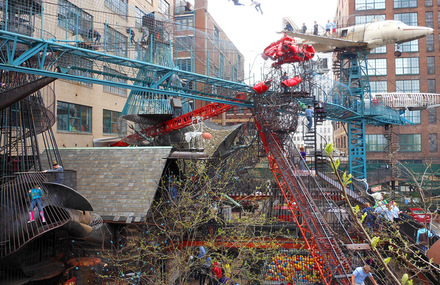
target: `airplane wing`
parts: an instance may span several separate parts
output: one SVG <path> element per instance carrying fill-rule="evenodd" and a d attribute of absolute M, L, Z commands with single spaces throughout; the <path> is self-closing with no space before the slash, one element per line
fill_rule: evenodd
<path fill-rule="evenodd" d="M 306 44 L 312 44 L 316 52 L 330 52 L 349 49 L 368 49 L 368 42 L 360 42 L 338 38 L 335 38 L 315 35 L 305 34 L 297 32 L 291 31 L 283 31 L 289 36 L 295 38 L 299 38 L 303 40 L 301 43 Z"/>

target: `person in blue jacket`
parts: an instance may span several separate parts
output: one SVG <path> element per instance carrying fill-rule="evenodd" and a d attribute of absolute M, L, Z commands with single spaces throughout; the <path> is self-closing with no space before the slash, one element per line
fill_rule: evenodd
<path fill-rule="evenodd" d="M 31 202 L 29 212 L 29 216 L 30 218 L 28 222 L 29 223 L 34 221 L 34 218 L 33 211 L 36 205 L 37 207 L 43 223 L 45 223 L 46 222 L 42 205 L 42 201 L 41 201 L 43 194 L 43 192 L 41 188 L 37 185 L 36 184 L 33 188 L 28 191 L 29 198 L 30 196 Z"/>

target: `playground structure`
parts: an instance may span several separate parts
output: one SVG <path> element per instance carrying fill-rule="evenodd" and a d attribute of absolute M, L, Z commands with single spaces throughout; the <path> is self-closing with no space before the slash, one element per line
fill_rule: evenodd
<path fill-rule="evenodd" d="M 366 179 L 366 157 L 364 141 L 365 124 L 384 125 L 406 123 L 397 112 L 379 103 L 366 108 L 365 100 L 369 101 L 368 74 L 366 67 L 366 55 L 361 53 L 342 53 L 339 63 L 341 82 L 327 80 L 326 84 L 316 84 L 305 63 L 301 66 L 305 80 L 292 87 L 291 93 L 281 93 L 277 86 L 255 95 L 250 86 L 230 80 L 178 69 L 173 64 L 171 39 L 166 36 L 167 29 L 171 35 L 174 27 L 170 22 L 157 20 L 157 15 L 143 26 L 149 26 L 151 37 L 146 47 L 114 32 L 123 39 L 122 44 L 110 36 L 110 26 L 116 24 L 110 15 L 105 19 L 91 19 L 84 11 L 91 10 L 92 1 L 84 1 L 82 9 L 70 4 L 60 7 L 65 17 L 53 10 L 57 5 L 52 1 L 4 1 L 3 15 L 5 25 L 0 33 L 1 54 L 0 63 L 4 76 L 14 77 L 29 76 L 22 81 L 12 79 L 5 82 L 4 93 L 27 83 L 50 77 L 131 89 L 123 115 L 123 119 L 138 124 L 137 132 L 122 137 L 126 143 L 136 143 L 148 136 L 162 135 L 186 126 L 195 114 L 188 105 L 187 98 L 215 102 L 205 109 L 212 108 L 207 118 L 225 111 L 232 106 L 248 107 L 254 109 L 254 117 L 271 167 L 287 205 L 291 212 L 324 283 L 331 284 L 336 278 L 343 284 L 349 284 L 349 275 L 352 269 L 345 252 L 339 245 L 340 239 L 346 244 L 354 244 L 344 222 L 335 210 L 335 205 L 321 185 L 322 181 L 300 173 L 292 158 L 300 155 L 290 138 L 290 133 L 295 132 L 300 111 L 298 102 L 312 104 L 318 99 L 325 101 L 326 118 L 349 123 L 350 172 L 359 180 Z M 47 112 L 54 100 L 48 100 L 46 104 L 39 98 L 38 110 L 33 117 L 48 117 L 37 124 L 19 125 L 17 120 L 5 122 L 10 128 L 10 132 L 2 131 L 2 136 L 14 140 L 6 140 L 6 144 L 12 151 L 2 153 L 9 165 L 8 180 L 17 181 L 14 172 L 43 171 L 43 164 L 27 163 L 29 156 L 38 161 L 40 154 L 35 148 L 31 156 L 26 152 L 19 152 L 16 147 L 19 136 L 14 134 L 16 130 L 23 130 L 22 138 L 35 139 L 26 145 L 36 147 L 36 135 L 48 132 L 55 121 L 54 112 Z M 183 98 L 184 114 L 168 121 L 162 118 L 152 122 L 158 115 L 172 115 L 171 98 Z M 39 225 L 39 233 L 32 236 L 23 236 L 24 240 L 13 245 L 11 249 L 2 252 L 1 257 L 5 258 L 18 250 L 27 242 L 52 228 Z M 100 46 L 91 39 L 89 32 L 96 22 L 104 25 Z M 15 192 L 25 193 L 29 185 L 11 188 L 8 183 L 2 183 L 2 193 Z M 16 231 L 27 229 L 26 219 L 9 216 L 6 223 L 12 219 L 20 221 Z M 66 27 L 64 35 L 51 30 L 51 22 Z M 187 82 L 192 82 L 192 86 L 172 83 L 173 75 Z M 48 159 L 62 161 L 53 145 L 53 152 Z M 323 213 L 333 213 L 332 228 L 324 217 Z M 361 195 L 352 191 L 350 195 L 352 199 L 362 203 Z M 315 98 L 311 95 L 315 88 L 319 88 L 323 97 Z M 12 112 L 16 105 L 7 103 L 3 112 Z M 55 222 L 65 223 L 71 218 L 67 215 Z M 163 28 L 156 38 L 152 33 L 159 26 Z M 20 167 L 15 168 L 13 157 L 18 157 Z M 5 234 L 1 243 L 10 242 L 10 238 Z M 68 205 L 79 210 L 92 210 L 74 205 Z M 290 64 L 297 64 L 299 60 L 292 57 Z M 109 73 L 109 66 L 120 73 Z M 320 174 L 320 179 L 329 181 L 328 177 Z M 296 90 L 303 90 L 292 100 Z M 18 95 L 14 92 L 10 92 L 12 100 Z M 32 133 L 28 131 L 31 125 L 36 127 Z M 24 215 L 26 211 L 22 209 L 17 215 Z M 73 10 L 75 17 L 67 16 Z M 33 89 L 29 88 L 28 93 L 33 95 Z M 11 9 L 17 5 L 23 9 Z M 100 0 L 93 5 L 102 5 Z M 334 236 L 335 230 L 341 236 Z M 308 97 L 304 90 L 310 91 Z M 278 61 L 279 67 L 284 63 Z M 59 208 L 68 207 L 61 204 Z"/>

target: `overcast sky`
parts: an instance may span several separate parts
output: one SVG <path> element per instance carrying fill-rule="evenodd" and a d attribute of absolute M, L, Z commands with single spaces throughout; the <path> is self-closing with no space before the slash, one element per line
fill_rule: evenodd
<path fill-rule="evenodd" d="M 259 0 L 263 13 L 257 12 L 254 6 L 250 6 L 252 0 L 239 0 L 245 6 L 235 6 L 231 0 L 208 0 L 208 11 L 230 39 L 245 56 L 245 74 L 248 75 L 250 67 L 252 68 L 251 73 L 259 74 L 264 61 L 259 56 L 268 45 L 282 37 L 282 35 L 276 33 L 282 30 L 282 17 L 290 17 L 300 28 L 304 22 L 308 28 L 308 31 L 312 30 L 315 19 L 321 26 L 325 26 L 328 20 L 333 20 L 336 10 L 337 0 Z"/>

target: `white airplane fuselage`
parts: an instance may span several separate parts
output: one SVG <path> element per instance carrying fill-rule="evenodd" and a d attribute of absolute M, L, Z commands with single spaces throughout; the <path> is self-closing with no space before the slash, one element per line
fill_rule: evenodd
<path fill-rule="evenodd" d="M 361 42 L 366 42 L 369 50 L 381 46 L 394 43 L 401 43 L 421 38 L 431 34 L 433 34 L 433 29 L 428 27 L 416 26 L 409 26 L 400 21 L 390 20 L 380 21 L 359 25 L 343 28 L 337 30 L 337 36 L 338 38 Z"/>

